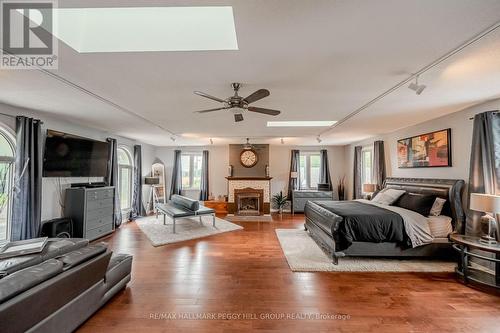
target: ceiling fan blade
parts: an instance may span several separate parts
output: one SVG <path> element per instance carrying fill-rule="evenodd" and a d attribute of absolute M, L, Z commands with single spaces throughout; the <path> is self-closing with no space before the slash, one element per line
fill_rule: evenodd
<path fill-rule="evenodd" d="M 198 91 L 194 91 L 194 94 L 207 98 L 223 103 L 227 102 L 226 101 L 217 97 L 212 96 L 208 94 Z"/>
<path fill-rule="evenodd" d="M 249 108 L 248 106 L 248 111 L 260 113 L 268 115 L 276 116 L 280 114 L 281 112 L 281 111 L 269 109 L 264 108 L 254 107 L 250 106 Z"/>
<path fill-rule="evenodd" d="M 243 115 L 241 114 L 234 114 L 235 123 L 236 122 L 240 122 L 244 120 Z"/>
<path fill-rule="evenodd" d="M 228 109 L 227 107 L 219 107 L 221 108 L 206 109 L 208 110 L 193 111 L 196 113 L 206 113 L 216 111 Z"/>
<path fill-rule="evenodd" d="M 269 90 L 265 89 L 259 89 L 244 99 L 248 104 L 252 103 L 256 101 L 266 97 L 270 95 L 270 94 Z"/>

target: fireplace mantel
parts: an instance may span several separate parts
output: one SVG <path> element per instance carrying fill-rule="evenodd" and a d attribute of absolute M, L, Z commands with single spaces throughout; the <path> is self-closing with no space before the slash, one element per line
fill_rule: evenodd
<path fill-rule="evenodd" d="M 260 180 L 268 180 L 268 181 L 272 179 L 272 177 L 226 177 L 227 180 Z"/>

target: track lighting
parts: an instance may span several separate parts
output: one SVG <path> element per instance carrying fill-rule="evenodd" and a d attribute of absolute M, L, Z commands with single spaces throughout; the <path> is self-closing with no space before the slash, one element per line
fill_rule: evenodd
<path fill-rule="evenodd" d="M 285 142 L 283 138 L 280 139 L 281 144 L 284 144 Z"/>
<path fill-rule="evenodd" d="M 415 78 L 415 82 L 410 83 L 410 84 L 408 87 L 409 89 L 414 90 L 417 95 L 419 95 L 423 92 L 426 87 L 425 85 L 421 84 L 418 83 L 418 74 Z"/>
<path fill-rule="evenodd" d="M 214 143 L 212 138 L 210 138 L 209 141 L 212 146 L 213 144 Z"/>
<path fill-rule="evenodd" d="M 318 135 L 316 139 L 317 142 L 320 143 L 322 142 L 322 140 L 319 135 Z"/>
<path fill-rule="evenodd" d="M 174 143 L 176 141 L 176 137 L 175 136 L 171 136 L 170 138 Z"/>

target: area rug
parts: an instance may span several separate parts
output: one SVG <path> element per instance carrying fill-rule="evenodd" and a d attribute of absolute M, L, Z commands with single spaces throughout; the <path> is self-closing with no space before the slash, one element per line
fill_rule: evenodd
<path fill-rule="evenodd" d="M 248 216 L 232 215 L 228 215 L 225 217 L 228 221 L 237 222 L 272 222 L 273 220 L 272 216 L 268 215 L 260 216 Z"/>
<path fill-rule="evenodd" d="M 327 272 L 453 272 L 457 263 L 438 260 L 408 259 L 403 260 L 397 259 L 370 258 L 354 257 L 339 258 L 339 265 L 334 265 L 331 260 L 309 235 L 306 231 L 295 229 L 275 229 L 276 233 L 282 249 L 291 270 L 298 272 L 314 272 L 318 271 Z"/>
<path fill-rule="evenodd" d="M 166 225 L 163 224 L 163 216 L 157 217 L 153 216 L 141 218 L 136 220 L 137 225 L 150 241 L 154 247 L 189 240 L 195 239 L 242 229 L 244 228 L 240 226 L 219 218 L 216 218 L 215 229 L 212 224 L 212 217 L 208 216 L 202 217 L 203 221 L 203 225 L 200 225 L 198 217 L 194 218 L 182 218 L 176 219 L 176 234 L 172 233 L 173 225 L 172 219 L 167 216 L 166 219 Z"/>

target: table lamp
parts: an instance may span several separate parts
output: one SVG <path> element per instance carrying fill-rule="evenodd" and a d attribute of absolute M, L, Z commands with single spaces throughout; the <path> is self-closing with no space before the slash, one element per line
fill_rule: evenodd
<path fill-rule="evenodd" d="M 377 185 L 376 184 L 366 183 L 367 184 L 363 184 L 363 192 L 367 194 L 367 198 L 370 199 L 371 199 L 371 197 L 376 190 L 377 189 Z"/>
<path fill-rule="evenodd" d="M 483 217 L 488 219 L 488 235 L 482 235 L 480 241 L 487 244 L 495 244 L 496 242 L 494 231 L 495 232 L 496 214 L 500 213 L 500 196 L 498 195 L 487 194 L 479 193 L 472 193 L 470 199 L 470 209 L 472 210 L 486 213 Z M 499 227 L 498 222 L 496 228 L 497 230 Z"/>

